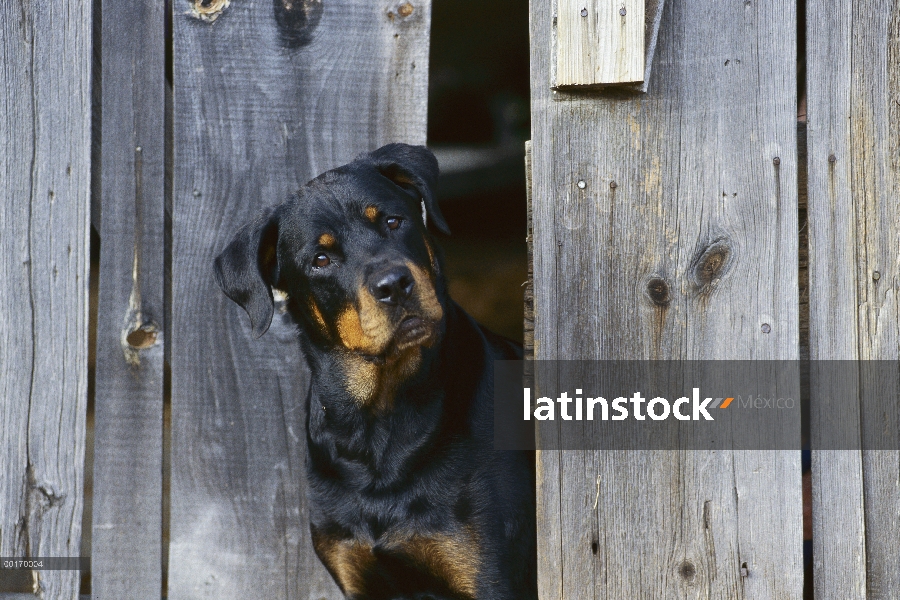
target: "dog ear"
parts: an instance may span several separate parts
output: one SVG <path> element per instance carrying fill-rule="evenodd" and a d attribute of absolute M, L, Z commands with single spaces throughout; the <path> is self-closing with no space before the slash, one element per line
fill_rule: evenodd
<path fill-rule="evenodd" d="M 278 230 L 278 221 L 273 209 L 267 209 L 262 214 L 241 229 L 214 262 L 215 277 L 218 284 L 227 296 L 245 310 L 250 318 L 252 330 L 257 339 L 269 329 L 274 313 L 274 301 L 271 287 L 277 282 L 279 270 L 277 256 Z"/>
<path fill-rule="evenodd" d="M 433 153 L 424 146 L 416 146 L 400 143 L 392 143 L 359 158 L 369 162 L 384 176 L 405 189 L 412 187 L 421 197 L 423 204 L 423 218 L 430 218 L 435 227 L 445 234 L 450 235 L 449 228 L 439 208 L 434 195 L 439 173 L 438 163 Z"/>

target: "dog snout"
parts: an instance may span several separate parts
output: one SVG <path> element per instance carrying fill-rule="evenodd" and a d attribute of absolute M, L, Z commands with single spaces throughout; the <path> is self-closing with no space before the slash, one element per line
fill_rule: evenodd
<path fill-rule="evenodd" d="M 372 278 L 373 282 L 369 289 L 373 297 L 378 301 L 390 306 L 395 306 L 403 303 L 412 293 L 415 283 L 412 274 L 406 266 L 395 266 L 377 274 Z"/>

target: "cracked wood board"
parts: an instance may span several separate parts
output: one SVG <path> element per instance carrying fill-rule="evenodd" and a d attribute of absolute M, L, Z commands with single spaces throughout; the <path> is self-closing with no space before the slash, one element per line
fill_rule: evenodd
<path fill-rule="evenodd" d="M 807 104 L 810 354 L 812 360 L 863 360 L 898 361 L 900 353 L 900 165 L 900 3 L 890 0 L 863 3 L 838 3 L 816 0 L 807 3 Z M 897 568 L 896 549 L 900 531 L 900 495 L 896 483 L 900 477 L 898 451 L 818 450 L 812 451 L 814 591 L 817 599 L 900 598 L 900 572 Z M 824 405 L 816 400 L 838 383 L 811 377 L 811 434 L 814 449 L 828 439 L 829 423 L 847 421 L 859 424 L 863 441 L 897 435 L 898 410 L 874 415 L 858 402 Z M 863 392 L 871 397 L 897 398 L 900 393 L 900 373 L 877 382 L 860 379 L 858 385 L 879 387 Z"/>
<path fill-rule="evenodd" d="M 552 91 L 546 83 L 555 60 L 550 39 L 555 0 L 532 1 L 532 156 L 535 336 L 535 359 L 756 359 L 797 360 L 799 353 L 797 281 L 796 36 L 795 2 L 785 0 L 770 3 L 668 2 L 657 45 L 651 95 Z M 542 451 L 537 458 L 539 585 L 541 598 L 800 598 L 803 590 L 800 451 L 645 451 Z M 694 257 L 722 242 L 730 248 L 733 263 L 714 290 L 704 291 L 692 284 Z M 648 284 L 655 279 L 666 282 L 665 302 Z"/>
<path fill-rule="evenodd" d="M 87 396 L 91 106 L 91 1 L 62 3 L 0 3 L 0 132 L 0 184 L 4 196 L 0 213 L 0 424 L 0 557 L 78 557 L 80 552 L 84 483 L 85 419 Z M 76 599 L 80 588 L 78 571 L 32 571 L 38 598 Z"/>

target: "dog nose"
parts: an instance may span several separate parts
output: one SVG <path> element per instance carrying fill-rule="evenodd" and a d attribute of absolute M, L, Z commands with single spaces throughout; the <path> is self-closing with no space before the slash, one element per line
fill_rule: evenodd
<path fill-rule="evenodd" d="M 370 287 L 370 291 L 372 295 L 377 301 L 390 305 L 398 305 L 408 298 L 412 292 L 414 285 L 414 281 L 410 272 L 406 267 L 394 267 L 389 270 L 376 276 L 375 281 Z"/>

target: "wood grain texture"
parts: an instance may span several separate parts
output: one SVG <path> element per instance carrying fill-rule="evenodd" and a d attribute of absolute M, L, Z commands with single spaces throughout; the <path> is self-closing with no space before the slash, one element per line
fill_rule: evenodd
<path fill-rule="evenodd" d="M 555 57 L 550 53 L 554 1 L 531 1 L 535 316 L 536 359 L 798 359 L 797 256 L 797 174 L 795 120 L 795 8 L 793 2 L 751 3 L 665 3 L 648 95 L 553 92 L 545 85 Z M 582 452 L 542 451 L 538 458 L 539 585 L 542 598 L 800 598 L 802 591 L 800 452 L 748 451 Z M 729 249 L 728 265 L 705 285 L 697 286 L 696 259 L 718 243 Z M 655 303 L 648 283 L 663 280 L 668 301 Z M 795 398 L 800 382 L 788 382 L 780 390 Z"/>
<path fill-rule="evenodd" d="M 557 0 L 554 14 L 556 63 L 554 87 L 608 85 L 615 84 L 638 83 L 643 81 L 645 68 L 645 0 Z"/>
<path fill-rule="evenodd" d="M 157 598 L 162 596 L 162 448 L 164 317 L 164 162 L 165 6 L 156 0 L 142 0 L 134 2 L 103 1 L 101 38 L 102 66 L 102 101 L 100 190 L 102 212 L 97 341 L 91 592 L 98 598 Z"/>
<path fill-rule="evenodd" d="M 534 288 L 533 265 L 533 208 L 532 185 L 532 146 L 530 140 L 525 142 L 526 203 L 526 215 L 527 277 L 524 294 L 524 319 L 523 344 L 524 358 L 529 361 L 534 359 Z"/>
<path fill-rule="evenodd" d="M 81 533 L 87 370 L 88 277 L 89 249 L 91 2 L 75 0 L 66 3 L 4 2 L 0 8 L 0 180 L 4 200 L 0 205 L 0 428 L 0 557 L 79 556 Z M 72 571 L 34 571 L 35 586 L 40 598 L 77 599 L 79 573 Z"/>
<path fill-rule="evenodd" d="M 900 41 L 900 1 L 884 0 L 858 5 L 812 0 L 807 3 L 808 143 L 809 192 L 810 355 L 813 360 L 833 359 L 892 360 L 900 359 L 900 202 Z M 900 574 L 896 567 L 896 551 L 900 530 L 896 517 L 900 506 L 898 451 L 835 451 L 813 452 L 814 585 L 817 599 L 894 598 L 900 596 Z M 861 426 L 863 444 L 870 428 L 896 422 L 897 415 L 881 415 L 873 421 L 856 404 L 822 407 L 816 396 L 836 382 L 813 380 L 811 425 L 814 445 L 827 440 L 828 424 L 837 420 L 848 420 Z M 858 385 L 879 387 L 866 393 L 897 397 L 900 374 L 889 381 L 860 381 Z"/>
<path fill-rule="evenodd" d="M 169 598 L 190 598 L 337 598 L 338 590 L 313 553 L 306 519 L 303 402 L 308 378 L 293 328 L 279 312 L 266 336 L 253 340 L 245 313 L 222 294 L 213 280 L 212 261 L 239 228 L 265 206 L 277 203 L 316 174 L 351 160 L 356 154 L 392 141 L 425 143 L 430 3 L 356 0 L 290 3 L 308 12 L 292 16 L 270 0 L 231 2 L 211 24 L 187 14 L 189 3 L 174 2 L 175 120 L 175 165 L 173 199 L 173 306 L 171 343 L 173 412 L 172 491 Z"/>

